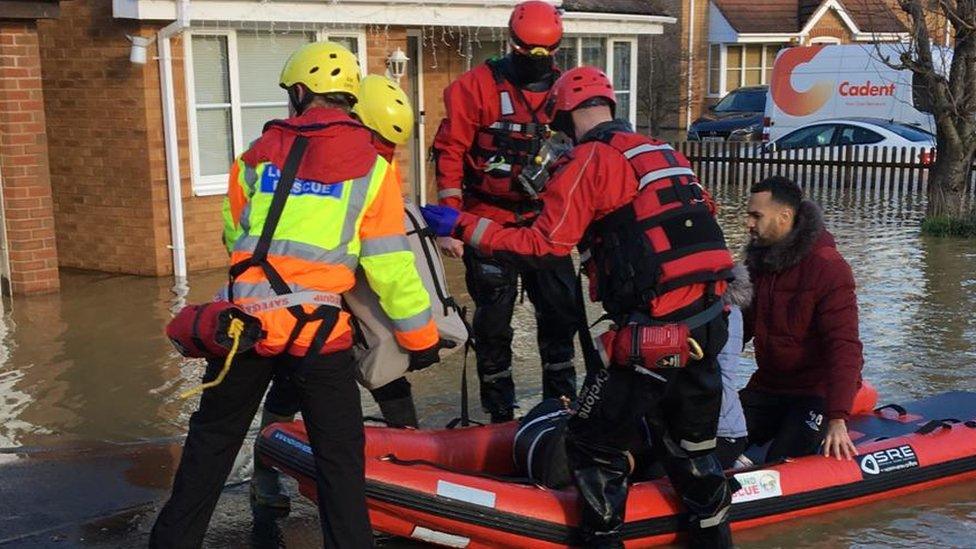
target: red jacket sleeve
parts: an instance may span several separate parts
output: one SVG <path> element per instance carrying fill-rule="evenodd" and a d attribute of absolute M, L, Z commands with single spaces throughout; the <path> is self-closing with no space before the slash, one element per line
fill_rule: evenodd
<path fill-rule="evenodd" d="M 526 267 L 543 268 L 555 261 L 565 261 L 593 219 L 610 208 L 606 204 L 624 204 L 629 197 L 625 187 L 634 187 L 630 195 L 636 192 L 636 184 L 625 177 L 613 177 L 600 161 L 600 147 L 605 145 L 587 144 L 574 149 L 572 159 L 555 174 L 543 196 L 544 206 L 542 212 L 534 224 L 528 227 L 505 227 L 490 220 L 462 212 L 457 231 L 459 238 L 494 257 Z M 621 155 L 619 161 L 627 164 Z M 619 183 L 611 189 L 613 181 Z"/>
<path fill-rule="evenodd" d="M 473 143 L 480 124 L 480 95 L 474 72 L 463 75 L 444 90 L 445 117 L 441 122 L 435 137 L 433 145 L 438 193 L 439 204 L 459 209 L 462 207 L 462 185 L 466 155 Z"/>
<path fill-rule="evenodd" d="M 822 336 L 824 354 L 828 368 L 825 409 L 828 419 L 846 419 L 849 415 L 859 384 L 863 365 L 862 346 L 859 336 L 858 311 L 853 274 L 850 266 L 832 249 L 832 257 L 826 258 L 821 269 L 821 277 L 814 316 L 815 327 Z"/>

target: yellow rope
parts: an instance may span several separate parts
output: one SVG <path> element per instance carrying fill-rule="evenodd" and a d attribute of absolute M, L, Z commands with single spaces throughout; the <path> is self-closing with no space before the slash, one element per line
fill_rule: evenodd
<path fill-rule="evenodd" d="M 244 330 L 244 324 L 242 320 L 237 318 L 233 318 L 228 329 L 228 334 L 232 340 L 232 346 L 225 360 L 223 368 L 215 379 L 209 382 L 199 385 L 180 394 L 178 398 L 186 399 L 205 390 L 219 385 L 224 379 L 229 371 L 239 346 L 240 338 Z"/>
<path fill-rule="evenodd" d="M 704 353 L 698 342 L 694 339 L 689 337 L 687 339 L 689 346 L 689 357 L 695 360 L 700 360 L 704 357 Z"/>

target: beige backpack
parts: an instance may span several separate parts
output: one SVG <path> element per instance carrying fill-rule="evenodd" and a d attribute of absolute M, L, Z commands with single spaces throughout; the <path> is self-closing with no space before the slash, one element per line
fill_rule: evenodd
<path fill-rule="evenodd" d="M 380 307 L 378 298 L 369 286 L 362 269 L 357 269 L 355 287 L 343 295 L 345 303 L 353 318 L 356 341 L 353 352 L 359 366 L 359 382 L 368 389 L 378 388 L 404 375 L 408 370 L 409 354 L 399 346 L 395 339 L 392 323 Z M 419 208 L 410 201 L 406 201 L 404 222 L 408 240 L 415 257 L 416 268 L 430 296 L 432 312 L 441 339 L 457 343 L 452 349 L 443 349 L 440 353 L 441 359 L 463 348 L 469 334 L 459 308 L 451 296 L 447 288 L 443 264 L 433 234 L 427 227 Z"/>

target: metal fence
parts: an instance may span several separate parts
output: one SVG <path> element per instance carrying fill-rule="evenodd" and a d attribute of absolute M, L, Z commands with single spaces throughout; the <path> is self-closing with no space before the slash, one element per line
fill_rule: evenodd
<path fill-rule="evenodd" d="M 688 157 L 704 185 L 749 184 L 772 175 L 781 175 L 789 177 L 804 185 L 819 186 L 864 186 L 879 187 L 895 193 L 918 193 L 926 189 L 930 160 L 934 158 L 934 149 L 922 147 L 860 147 L 856 146 L 809 148 L 769 152 L 754 143 L 694 142 L 675 142 L 674 147 Z M 968 195 L 976 194 L 976 171 L 972 171 L 968 180 Z"/>

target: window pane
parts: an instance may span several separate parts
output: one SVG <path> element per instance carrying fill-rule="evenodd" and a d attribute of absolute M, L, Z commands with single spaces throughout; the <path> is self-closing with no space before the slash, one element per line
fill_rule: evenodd
<path fill-rule="evenodd" d="M 720 94 L 721 58 L 721 45 L 716 44 L 710 47 L 709 60 L 709 71 L 708 94 Z"/>
<path fill-rule="evenodd" d="M 745 58 L 747 68 L 762 68 L 762 45 L 750 45 L 746 47 Z"/>
<path fill-rule="evenodd" d="M 761 85 L 762 71 L 759 67 L 754 69 L 750 68 L 745 71 L 745 86 L 754 86 Z"/>
<path fill-rule="evenodd" d="M 199 171 L 201 175 L 217 175 L 226 173 L 233 159 L 230 109 L 197 109 L 197 125 L 199 152 Z"/>
<path fill-rule="evenodd" d="M 562 70 L 566 70 L 578 66 L 577 51 L 577 38 L 564 38 L 560 46 L 555 55 L 555 64 Z"/>
<path fill-rule="evenodd" d="M 339 43 L 344 46 L 348 49 L 353 53 L 358 55 L 358 40 L 356 37 L 348 36 L 329 36 L 328 40 Z"/>
<path fill-rule="evenodd" d="M 303 45 L 311 41 L 311 37 L 304 33 L 261 33 L 237 32 L 237 47 L 240 81 L 241 102 L 245 103 L 254 102 L 283 101 L 287 96 L 278 84 L 281 70 L 291 53 Z"/>
<path fill-rule="evenodd" d="M 631 111 L 630 108 L 631 92 L 616 92 L 615 97 L 617 104 L 615 113 L 617 118 L 625 120 L 629 120 Z"/>
<path fill-rule="evenodd" d="M 582 38 L 582 65 L 598 67 L 604 71 L 607 69 L 606 62 L 606 52 L 604 39 L 599 38 Z"/>
<path fill-rule="evenodd" d="M 500 57 L 505 54 L 506 40 L 481 40 L 479 41 L 472 41 L 471 46 L 472 57 L 471 62 L 472 67 L 482 64 L 490 59 Z"/>
<path fill-rule="evenodd" d="M 741 79 L 742 73 L 741 69 L 736 68 L 734 69 L 730 69 L 726 71 L 726 83 L 727 91 L 731 91 L 736 89 L 741 86 Z"/>
<path fill-rule="evenodd" d="M 741 67 L 742 61 L 742 46 L 727 46 L 726 62 L 726 66 L 731 69 L 736 69 Z"/>
<path fill-rule="evenodd" d="M 227 39 L 223 36 L 201 36 L 193 35 L 192 40 L 192 47 L 195 100 L 197 104 L 230 103 L 230 92 L 228 66 Z"/>
<path fill-rule="evenodd" d="M 288 110 L 286 104 L 278 107 L 242 107 L 241 111 L 242 121 L 243 140 L 245 147 L 260 136 L 265 123 L 271 120 L 286 118 L 288 114 Z"/>
<path fill-rule="evenodd" d="M 613 42 L 613 85 L 616 90 L 629 90 L 631 85 L 630 81 L 631 75 L 631 44 L 623 42 Z"/>

